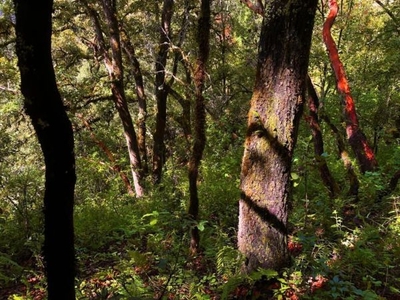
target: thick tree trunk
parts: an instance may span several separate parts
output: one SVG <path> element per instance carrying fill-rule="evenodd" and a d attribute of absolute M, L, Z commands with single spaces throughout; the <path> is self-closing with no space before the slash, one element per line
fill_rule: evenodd
<path fill-rule="evenodd" d="M 25 98 L 24 105 L 26 112 L 30 117 L 43 152 L 46 168 L 46 177 L 44 201 L 44 256 L 47 278 L 48 300 L 75 300 L 74 278 L 75 274 L 74 239 L 73 220 L 73 209 L 74 189 L 76 180 L 73 133 L 71 124 L 65 111 L 56 83 L 51 54 L 52 11 L 53 1 L 49 0 L 38 1 L 22 0 L 14 0 L 16 17 L 17 53 L 21 79 L 21 90 Z"/>
<path fill-rule="evenodd" d="M 343 109 L 343 113 L 346 125 L 346 130 L 347 138 L 359 163 L 361 171 L 363 172 L 376 170 L 378 165 L 373 150 L 368 143 L 366 137 L 359 127 L 355 104 L 351 94 L 349 85 L 342 62 L 341 63 L 336 45 L 331 35 L 330 30 L 336 18 L 338 10 L 338 6 L 336 0 L 329 0 L 329 5 L 330 9 L 329 14 L 323 26 L 323 38 L 327 48 L 332 67 L 336 77 L 337 89 L 342 98 Z"/>
<path fill-rule="evenodd" d="M 312 83 L 311 78 L 307 75 L 307 82 L 308 98 L 307 102 L 309 110 L 310 115 L 307 119 L 311 129 L 313 138 L 314 150 L 315 157 L 317 162 L 319 171 L 324 185 L 328 188 L 330 197 L 333 198 L 339 193 L 339 188 L 329 169 L 325 159 L 323 156 L 324 150 L 324 146 L 320 124 L 318 114 L 319 103 L 319 99 Z"/>
<path fill-rule="evenodd" d="M 192 154 L 189 163 L 189 174 L 188 172 L 189 182 L 190 198 L 188 214 L 196 221 L 198 220 L 199 207 L 199 203 L 197 185 L 198 174 L 199 168 L 206 142 L 205 127 L 206 120 L 205 101 L 203 94 L 205 80 L 206 78 L 206 64 L 209 54 L 209 39 L 211 22 L 210 21 L 210 0 L 201 0 L 201 6 L 200 17 L 198 23 L 197 41 L 199 49 L 194 77 L 196 102 L 195 105 L 194 144 L 193 142 Z M 200 238 L 198 227 L 193 227 L 191 230 L 191 237 L 190 248 L 192 255 L 198 252 Z"/>
<path fill-rule="evenodd" d="M 154 135 L 153 156 L 153 181 L 157 184 L 161 182 L 162 172 L 163 166 L 165 162 L 165 148 L 164 139 L 166 124 L 166 105 L 169 89 L 168 85 L 165 81 L 165 71 L 168 53 L 170 46 L 171 21 L 173 13 L 174 0 L 164 0 L 160 29 L 160 43 L 155 68 L 156 74 L 155 82 L 156 88 L 155 92 L 157 103 L 156 127 Z"/>
<path fill-rule="evenodd" d="M 280 270 L 289 263 L 289 257 L 287 249 L 287 225 L 288 211 L 287 206 L 290 194 L 290 176 L 292 156 L 297 137 L 298 126 L 302 111 L 302 105 L 305 99 L 306 79 L 313 24 L 317 0 L 273 0 L 268 2 L 265 12 L 260 39 L 256 80 L 248 118 L 248 125 L 241 171 L 241 197 L 239 205 L 239 218 L 238 247 L 247 259 L 243 269 L 247 273 L 260 267 Z"/>

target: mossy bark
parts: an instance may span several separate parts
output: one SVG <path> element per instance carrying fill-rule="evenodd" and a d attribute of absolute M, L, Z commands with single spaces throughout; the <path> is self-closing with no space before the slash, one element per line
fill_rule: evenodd
<path fill-rule="evenodd" d="M 239 221 L 238 244 L 239 250 L 246 256 L 246 262 L 243 268 L 245 272 L 251 272 L 259 267 L 276 269 L 280 269 L 288 264 L 287 237 L 288 204 L 291 184 L 290 180 L 291 162 L 294 148 L 296 143 L 299 120 L 301 116 L 303 103 L 305 98 L 306 78 L 314 19 L 317 0 L 272 0 L 265 8 L 265 12 L 260 39 L 256 80 L 248 118 L 248 125 L 241 171 L 241 197 L 239 205 Z"/>

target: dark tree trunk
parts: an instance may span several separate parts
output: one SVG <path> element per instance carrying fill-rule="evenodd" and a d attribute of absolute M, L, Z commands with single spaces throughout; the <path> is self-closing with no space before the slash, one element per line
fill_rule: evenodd
<path fill-rule="evenodd" d="M 376 170 L 378 165 L 374 153 L 361 129 L 359 128 L 358 119 L 356 112 L 355 104 L 351 94 L 349 85 L 343 65 L 340 60 L 336 45 L 331 35 L 330 30 L 337 16 L 338 8 L 336 0 L 329 0 L 330 11 L 323 27 L 323 38 L 328 51 L 330 61 L 336 77 L 337 89 L 342 98 L 343 112 L 346 125 L 346 130 L 347 138 L 360 166 L 361 172 L 372 171 Z"/>
<path fill-rule="evenodd" d="M 210 18 L 210 0 L 201 0 L 201 6 L 200 17 L 198 23 L 197 41 L 198 43 L 198 55 L 196 63 L 197 64 L 194 76 L 196 102 L 195 103 L 194 137 L 191 159 L 189 161 L 189 170 L 188 174 L 189 180 L 190 200 L 188 214 L 196 221 L 198 220 L 199 206 L 199 202 L 197 186 L 198 173 L 200 164 L 205 146 L 206 141 L 205 128 L 206 119 L 205 100 L 203 95 L 204 85 L 206 77 L 206 63 L 208 59 L 209 53 Z M 198 252 L 200 238 L 198 227 L 193 227 L 191 230 L 191 237 L 190 248 L 192 255 Z"/>
<path fill-rule="evenodd" d="M 308 98 L 307 102 L 309 110 L 309 116 L 307 120 L 310 126 L 312 132 L 315 158 L 317 162 L 320 175 L 325 186 L 328 188 L 330 197 L 333 198 L 339 193 L 339 188 L 329 169 L 325 159 L 323 156 L 324 150 L 324 146 L 320 124 L 318 114 L 319 103 L 319 99 L 312 83 L 311 78 L 307 75 L 307 82 Z"/>
<path fill-rule="evenodd" d="M 138 101 L 138 118 L 137 122 L 138 132 L 137 138 L 139 151 L 141 156 L 141 161 L 144 174 L 148 174 L 148 160 L 146 142 L 146 133 L 147 105 L 144 86 L 142 74 L 139 62 L 136 57 L 135 53 L 135 49 L 131 43 L 128 37 L 124 31 L 122 31 L 122 42 L 125 52 L 128 57 L 132 67 L 131 70 L 135 80 L 135 88 Z"/>
<path fill-rule="evenodd" d="M 156 127 L 154 135 L 153 156 L 153 181 L 157 184 L 161 182 L 162 170 L 165 160 L 165 148 L 164 139 L 166 124 L 166 105 L 169 89 L 167 84 L 165 81 L 165 72 L 168 53 L 170 46 L 171 21 L 173 13 L 174 0 L 164 0 L 160 29 L 160 43 L 155 68 L 156 72 L 155 83 L 155 92 L 157 104 Z"/>
<path fill-rule="evenodd" d="M 26 112 L 30 117 L 43 152 L 46 168 L 46 177 L 44 201 L 44 256 L 47 279 L 48 299 L 52 300 L 75 299 L 74 280 L 75 270 L 73 215 L 73 208 L 74 190 L 76 178 L 73 133 L 70 121 L 65 111 L 56 83 L 51 54 L 52 11 L 53 1 L 49 0 L 36 1 L 24 0 L 14 0 L 16 17 L 16 27 L 17 43 L 16 48 L 21 79 L 21 90 L 25 98 L 24 105 Z"/>
<path fill-rule="evenodd" d="M 290 193 L 290 176 L 292 156 L 297 137 L 298 126 L 302 111 L 302 104 L 305 99 L 306 79 L 312 32 L 317 0 L 270 0 L 266 8 L 261 32 L 256 79 L 250 110 L 248 116 L 248 125 L 241 171 L 241 199 L 239 205 L 239 218 L 238 247 L 247 259 L 243 269 L 246 273 L 261 267 L 279 270 L 290 262 L 287 247 L 287 232 L 288 204 Z"/>

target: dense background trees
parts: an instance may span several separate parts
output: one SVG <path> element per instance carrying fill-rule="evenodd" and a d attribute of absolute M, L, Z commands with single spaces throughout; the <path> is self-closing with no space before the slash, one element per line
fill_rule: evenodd
<path fill-rule="evenodd" d="M 52 58 L 61 97 L 74 131 L 77 175 L 74 212 L 78 273 L 75 281 L 77 297 L 102 300 L 108 297 L 204 299 L 219 295 L 226 298 L 248 294 L 265 298 L 272 294 L 290 297 L 295 293 L 305 298 L 323 299 L 392 297 L 399 292 L 399 201 L 395 183 L 398 179 L 400 123 L 399 94 L 399 32 L 400 6 L 394 1 L 339 0 L 339 13 L 331 30 L 349 81 L 357 110 L 358 121 L 375 153 L 380 169 L 362 174 L 347 142 L 340 96 L 336 91 L 336 82 L 322 37 L 322 27 L 328 13 L 328 3 L 318 3 L 310 56 L 309 73 L 320 107 L 305 106 L 298 134 L 298 141 L 291 160 L 292 197 L 288 222 L 288 248 L 292 264 L 279 274 L 261 269 L 249 275 L 239 273 L 245 258 L 237 250 L 239 179 L 248 112 L 256 77 L 258 45 L 262 20 L 258 9 L 250 10 L 248 1 L 213 1 L 211 6 L 210 51 L 203 91 L 207 121 L 205 131 L 207 139 L 197 180 L 200 216 L 195 220 L 188 215 L 189 194 L 188 167 L 195 135 L 194 131 L 196 88 L 195 75 L 198 44 L 196 34 L 200 11 L 199 1 L 73 1 L 62 0 L 54 2 L 53 17 Z M 0 31 L 0 283 L 3 294 L 27 298 L 40 297 L 44 292 L 42 245 L 42 204 L 45 172 L 39 146 L 29 119 L 22 109 L 23 104 L 15 48 L 15 14 L 11 1 L 5 0 L 1 2 Z M 123 94 L 125 101 L 137 140 L 136 157 L 142 165 L 135 165 L 127 148 L 126 132 L 129 120 L 121 117 L 116 100 L 121 101 Z M 198 255 L 188 256 L 190 230 L 197 227 L 201 236 Z M 140 199 L 128 191 L 135 190 L 132 170 L 136 172 L 144 192 Z M 331 187 L 321 179 L 321 167 L 324 163 L 334 181 Z M 314 152 L 315 129 L 320 130 L 324 147 Z M 310 131 L 310 119 L 317 114 L 315 125 Z M 270 278 L 279 278 L 279 284 L 270 284 Z"/>

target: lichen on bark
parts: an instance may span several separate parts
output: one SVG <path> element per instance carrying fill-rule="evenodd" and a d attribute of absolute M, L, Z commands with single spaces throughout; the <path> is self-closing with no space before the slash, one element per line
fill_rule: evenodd
<path fill-rule="evenodd" d="M 287 249 L 287 229 L 288 207 L 291 186 L 290 173 L 293 151 L 296 143 L 298 126 L 302 110 L 305 92 L 305 83 L 314 17 L 316 6 L 316 0 L 301 1 L 297 0 L 274 0 L 269 2 L 266 8 L 261 32 L 256 79 L 248 117 L 248 124 L 241 173 L 241 198 L 239 204 L 239 215 L 238 248 L 246 258 L 246 262 L 242 269 L 246 272 L 250 272 L 260 267 L 279 270 L 288 265 L 289 257 Z"/>

